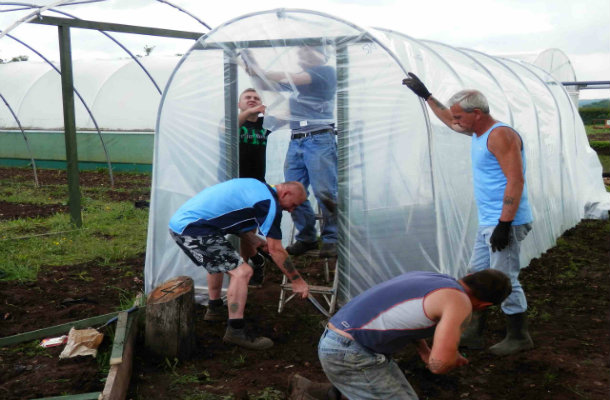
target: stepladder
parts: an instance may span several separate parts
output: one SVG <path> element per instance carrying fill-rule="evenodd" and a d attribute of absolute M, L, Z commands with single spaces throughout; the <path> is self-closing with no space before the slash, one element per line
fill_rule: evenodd
<path fill-rule="evenodd" d="M 309 285 L 309 299 L 325 316 L 329 317 L 335 312 L 337 299 L 338 281 L 337 258 L 323 258 L 325 282 L 328 286 L 320 285 Z M 280 295 L 278 309 L 278 313 L 282 312 L 288 302 L 294 298 L 296 294 L 292 290 L 292 284 L 288 282 L 287 278 L 284 274 L 280 288 Z M 332 273 L 332 283 L 330 280 L 331 271 Z M 332 272 L 329 268 L 332 263 Z"/>

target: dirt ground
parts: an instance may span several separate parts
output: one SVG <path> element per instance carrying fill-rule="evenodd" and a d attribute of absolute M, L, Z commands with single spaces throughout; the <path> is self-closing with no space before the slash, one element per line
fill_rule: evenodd
<path fill-rule="evenodd" d="M 531 400 L 607 399 L 610 392 L 610 241 L 610 222 L 586 220 L 566 232 L 554 247 L 522 271 L 522 282 L 528 296 L 530 311 L 530 332 L 537 347 L 531 351 L 499 359 L 483 351 L 465 352 L 470 364 L 445 375 L 433 375 L 426 370 L 413 348 L 407 348 L 395 357 L 422 400 L 476 399 Z M 258 333 L 272 338 L 276 345 L 267 351 L 257 352 L 226 345 L 221 341 L 226 324 L 203 322 L 204 307 L 198 308 L 196 321 L 197 349 L 191 360 L 180 361 L 163 359 L 147 352 L 140 337 L 136 350 L 129 399 L 283 399 L 289 375 L 297 372 L 313 380 L 325 379 L 317 360 L 316 346 L 326 320 L 308 303 L 293 299 L 282 314 L 277 313 L 281 275 L 270 266 L 263 288 L 250 290 L 246 314 L 247 324 Z M 142 289 L 144 254 L 137 258 L 108 267 L 95 262 L 42 269 L 36 282 L 21 283 L 0 280 L 0 337 L 16 334 L 111 312 L 119 308 L 119 291 L 134 292 Z M 23 399 L 102 391 L 104 372 L 100 372 L 96 360 L 89 358 L 59 361 L 60 347 L 41 349 L 34 342 L 0 349 L 0 399 Z M 126 200 L 143 201 L 142 192 L 151 181 L 147 175 L 117 174 L 116 196 Z M 26 216 L 47 215 L 54 206 L 19 207 L 0 201 L 0 218 L 22 218 Z M 323 266 L 319 260 L 312 258 L 297 258 L 297 266 L 310 283 L 323 283 Z M 498 310 L 493 310 L 487 340 L 489 346 L 503 337 L 503 320 Z M 110 186 L 107 174 L 93 172 L 80 174 L 83 187 Z M 28 170 L 0 168 L 0 179 L 32 180 L 32 174 Z M 66 182 L 62 173 L 40 171 L 40 183 Z"/>

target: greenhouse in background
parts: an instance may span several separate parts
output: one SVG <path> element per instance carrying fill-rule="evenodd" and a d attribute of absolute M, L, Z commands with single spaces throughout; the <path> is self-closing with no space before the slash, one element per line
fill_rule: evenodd
<path fill-rule="evenodd" d="M 99 0 L 84 0 L 76 2 L 66 0 L 40 5 L 18 2 L 0 2 L 0 40 L 3 58 L 11 51 L 11 57 L 0 61 L 0 165 L 36 165 L 40 167 L 65 168 L 65 150 L 60 66 L 57 27 L 36 24 L 39 15 L 77 21 L 83 19 L 110 24 L 153 26 L 159 30 L 191 29 L 199 38 L 210 27 L 192 14 L 169 1 L 131 0 L 129 6 L 139 8 L 138 13 L 119 13 L 112 11 L 122 7 L 120 0 L 104 0 L 106 13 L 93 5 Z M 82 29 L 71 29 L 71 52 L 72 56 L 77 137 L 80 169 L 106 168 L 120 170 L 150 171 L 157 111 L 163 88 L 180 57 L 193 44 L 193 38 L 151 36 L 132 34 L 127 31 L 111 32 Z M 100 58 L 90 57 L 95 53 Z"/>
<path fill-rule="evenodd" d="M 171 276 L 192 275 L 198 288 L 206 287 L 205 275 L 179 249 L 167 233 L 168 220 L 179 206 L 204 188 L 236 176 L 238 155 L 237 136 L 237 95 L 246 88 L 256 86 L 267 106 L 266 119 L 286 120 L 290 93 L 269 90 L 245 73 L 243 51 L 247 49 L 260 65 L 259 73 L 271 71 L 298 72 L 296 51 L 303 45 L 324 46 L 337 73 L 336 119 L 339 162 L 339 297 L 344 301 L 379 282 L 410 270 L 432 270 L 457 276 L 465 274 L 477 225 L 470 164 L 470 137 L 454 133 L 430 115 L 427 105 L 400 83 L 409 70 L 419 75 L 441 102 L 463 88 L 476 88 L 488 97 L 492 116 L 515 127 L 523 137 L 526 153 L 528 190 L 534 217 L 533 230 L 522 244 L 522 266 L 554 245 L 556 238 L 583 218 L 607 217 L 610 201 L 601 178 L 601 166 L 595 152 L 590 148 L 578 111 L 561 82 L 549 72 L 532 64 L 423 40 L 380 28 L 366 29 L 335 17 L 312 11 L 279 9 L 245 15 L 220 25 L 201 38 L 183 57 L 170 78 L 160 106 L 155 137 L 152 192 L 145 274 L 147 292 Z M 268 126 L 274 130 L 268 140 L 266 180 L 271 183 L 282 182 L 284 158 L 290 137 L 289 130 L 281 126 Z M 283 219 L 284 245 L 288 243 L 293 224 L 286 212 Z"/>

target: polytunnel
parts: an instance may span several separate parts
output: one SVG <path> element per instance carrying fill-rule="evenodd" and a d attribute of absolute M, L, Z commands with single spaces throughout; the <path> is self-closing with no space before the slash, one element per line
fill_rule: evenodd
<path fill-rule="evenodd" d="M 339 297 L 342 302 L 379 282 L 410 270 L 429 270 L 460 276 L 466 272 L 477 225 L 470 165 L 470 138 L 451 131 L 430 114 L 426 105 L 400 82 L 409 70 L 419 75 L 439 100 L 444 101 L 459 89 L 474 88 L 488 96 L 492 117 L 513 125 L 522 134 L 526 151 L 528 188 L 535 221 L 532 233 L 523 241 L 522 266 L 555 244 L 555 239 L 585 216 L 602 216 L 609 200 L 601 179 L 601 167 L 594 151 L 589 148 L 580 118 L 562 85 L 546 72 L 529 64 L 490 56 L 472 50 L 458 49 L 440 43 L 413 39 L 403 34 L 382 29 L 365 29 L 336 17 L 306 10 L 279 9 L 249 14 L 226 22 L 202 37 L 180 61 L 169 81 L 160 105 L 155 142 L 152 191 L 145 273 L 146 291 L 176 275 L 192 275 L 198 290 L 205 290 L 205 272 L 192 264 L 168 235 L 168 220 L 185 201 L 205 188 L 238 175 L 237 95 L 248 87 L 256 87 L 267 107 L 265 121 L 287 120 L 287 103 L 300 93 L 274 92 L 258 84 L 244 71 L 244 53 L 258 61 L 258 73 L 271 71 L 298 72 L 297 51 L 300 46 L 323 46 L 329 56 L 327 64 L 336 69 L 338 87 L 333 109 L 337 124 L 339 235 L 338 251 Z M 284 126 L 265 123 L 273 131 L 268 140 L 266 181 L 272 184 L 283 181 L 283 164 L 291 132 Z M 286 212 L 282 224 L 284 246 L 291 238 L 292 221 Z"/>
<path fill-rule="evenodd" d="M 4 103 L 0 108 L 0 162 L 4 165 L 26 165 L 32 163 L 36 175 L 36 159 L 42 166 L 53 167 L 63 166 L 66 160 L 60 67 L 58 62 L 57 27 L 38 24 L 46 18 L 54 16 L 67 21 L 80 21 L 84 17 L 95 18 L 94 25 L 104 18 L 110 18 L 112 22 L 147 24 L 154 26 L 155 46 L 144 45 L 145 56 L 137 54 L 135 48 L 145 43 L 143 36 L 124 31 L 112 31 L 112 25 L 103 25 L 111 32 L 72 28 L 71 53 L 74 57 L 73 72 L 75 103 L 75 119 L 80 166 L 92 168 L 107 166 L 112 180 L 112 165 L 121 169 L 148 170 L 152 161 L 153 135 L 161 91 L 180 57 L 174 56 L 148 56 L 154 48 L 159 47 L 167 54 L 185 51 L 177 40 L 193 40 L 200 36 L 201 25 L 209 29 L 208 25 L 187 11 L 165 0 L 136 0 L 130 5 L 140 10 L 135 14 L 111 12 L 118 6 L 118 1 L 104 0 L 106 9 L 98 7 L 99 0 L 87 0 L 76 3 L 66 0 L 49 2 L 45 5 L 23 2 L 0 2 L 0 36 L 3 46 L 3 55 L 17 51 L 23 55 L 6 62 L 0 59 L 0 99 Z M 198 29 L 192 33 L 177 31 L 168 36 L 164 25 Z M 93 59 L 89 53 L 96 51 L 105 59 Z M 87 59 L 78 57 L 84 46 L 87 50 Z M 174 13 L 176 18 L 167 19 L 168 12 Z M 12 61 L 29 59 L 36 61 Z"/>

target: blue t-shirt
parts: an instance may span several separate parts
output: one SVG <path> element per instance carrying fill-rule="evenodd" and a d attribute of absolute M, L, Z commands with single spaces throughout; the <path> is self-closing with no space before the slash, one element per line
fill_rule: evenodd
<path fill-rule="evenodd" d="M 207 188 L 196 195 L 179 208 L 170 220 L 169 227 L 175 233 L 191 236 L 205 236 L 211 234 L 238 234 L 257 228 L 262 235 L 274 239 L 281 240 L 282 236 L 280 227 L 282 212 L 276 190 L 268 185 L 253 178 L 239 178 L 223 182 Z"/>
<path fill-rule="evenodd" d="M 437 322 L 429 319 L 424 310 L 423 303 L 426 295 L 436 290 L 446 288 L 454 289 L 465 292 L 463 287 L 452 276 L 431 272 L 416 271 L 403 274 L 373 287 L 355 297 L 339 310 L 330 320 L 335 327 L 348 333 L 361 345 L 375 353 L 386 354 L 392 354 L 398 351 L 411 341 L 433 336 Z"/>
<path fill-rule="evenodd" d="M 306 132 L 325 127 L 327 127 L 334 122 L 334 116 L 335 96 L 337 85 L 336 72 L 334 68 L 326 65 L 322 65 L 309 68 L 305 70 L 311 77 L 311 83 L 304 85 L 300 85 L 296 86 L 296 90 L 290 98 L 289 101 L 291 117 L 290 128 L 301 132 Z M 283 84 L 282 88 L 290 90 L 289 86 Z M 302 123 L 306 120 L 307 124 Z"/>
<path fill-rule="evenodd" d="M 490 129 L 480 136 L 473 134 L 472 139 L 471 152 L 474 190 L 478 211 L 479 226 L 495 226 L 500 218 L 502 211 L 504 195 L 507 179 L 496 157 L 488 150 L 488 138 L 493 129 L 500 127 L 511 127 L 503 123 L 497 122 Z M 520 225 L 532 222 L 532 215 L 528 200 L 527 185 L 525 178 L 526 162 L 523 142 L 520 135 L 515 131 L 521 140 L 522 146 L 521 152 L 524 182 L 523 189 L 518 209 L 512 225 Z"/>

